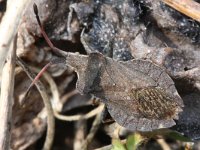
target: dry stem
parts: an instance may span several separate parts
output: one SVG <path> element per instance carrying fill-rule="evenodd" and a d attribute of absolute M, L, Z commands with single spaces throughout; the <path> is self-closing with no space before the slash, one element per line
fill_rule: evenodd
<path fill-rule="evenodd" d="M 0 79 L 1 77 L 3 65 L 7 56 L 11 42 L 14 38 L 15 34 L 16 35 L 20 21 L 24 11 L 31 0 L 15 0 L 11 2 L 13 3 L 9 3 L 9 5 L 7 9 L 3 18 L 2 19 L 0 26 Z"/>
<path fill-rule="evenodd" d="M 171 150 L 170 146 L 168 145 L 164 139 L 157 139 L 158 144 L 159 143 L 163 150 Z"/>
<path fill-rule="evenodd" d="M 103 104 L 101 104 L 99 108 L 100 111 L 101 109 L 101 112 L 97 114 L 95 120 L 94 120 L 91 128 L 90 131 L 85 140 L 83 143 L 82 148 L 83 150 L 87 150 L 88 148 L 88 146 L 91 142 L 94 137 L 94 136 L 96 133 L 99 127 L 103 116 L 102 112 L 105 105 Z"/>
<path fill-rule="evenodd" d="M 105 106 L 101 105 L 99 106 L 88 113 L 84 115 L 78 115 L 66 116 L 59 114 L 57 113 L 59 112 L 54 112 L 55 117 L 58 119 L 66 121 L 76 121 L 82 119 L 88 119 L 92 117 L 97 115 L 97 114 L 101 113 L 104 107 Z"/>
<path fill-rule="evenodd" d="M 48 126 L 47 130 L 47 134 L 44 146 L 43 145 L 43 150 L 50 150 L 52 145 L 54 136 L 55 128 L 55 120 L 53 111 L 48 95 L 46 90 L 43 84 L 39 81 L 35 83 L 36 86 L 41 95 L 44 102 L 45 107 L 47 112 L 47 122 Z M 27 68 L 23 61 L 18 58 L 17 60 L 18 60 L 17 62 L 23 69 L 32 81 L 35 77 L 31 72 L 28 67 Z"/>
<path fill-rule="evenodd" d="M 15 37 L 14 44 L 11 44 L 10 48 L 10 52 L 8 56 L 7 61 L 4 66 L 3 70 L 1 88 L 0 107 L 1 129 L 0 127 L 0 149 L 3 150 L 8 150 L 10 147 L 11 128 L 12 118 L 12 112 L 13 100 L 14 82 L 14 74 L 15 66 L 16 48 L 16 39 Z"/>
<path fill-rule="evenodd" d="M 192 0 L 163 0 L 163 2 L 172 7 L 178 11 L 190 17 L 199 22 L 200 22 L 200 4 Z"/>
<path fill-rule="evenodd" d="M 75 136 L 73 146 L 74 150 L 82 150 L 82 149 L 81 147 L 85 138 L 86 131 L 87 127 L 87 120 L 83 119 L 78 120 L 75 124 Z"/>

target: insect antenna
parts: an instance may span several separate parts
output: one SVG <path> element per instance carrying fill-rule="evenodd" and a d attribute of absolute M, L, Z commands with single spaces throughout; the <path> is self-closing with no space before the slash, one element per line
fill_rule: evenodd
<path fill-rule="evenodd" d="M 59 56 L 62 56 L 62 50 L 54 46 L 52 42 L 50 40 L 46 33 L 42 24 L 41 23 L 38 13 L 38 9 L 36 4 L 34 2 L 33 7 L 34 13 L 36 17 L 37 21 L 38 24 L 42 34 L 45 40 L 54 53 Z M 47 68 L 53 64 L 60 63 L 61 61 L 57 59 L 53 59 L 55 60 L 52 60 L 44 66 L 41 70 L 36 76 L 26 91 L 24 98 L 28 95 L 29 91 L 33 86 L 39 79 L 42 75 L 47 69 Z M 60 59 L 62 59 L 61 57 Z"/>
<path fill-rule="evenodd" d="M 52 42 L 50 40 L 44 29 L 43 25 L 41 23 L 38 13 L 38 9 L 36 4 L 34 2 L 33 7 L 34 13 L 35 15 L 39 26 L 42 34 L 45 40 L 54 53 L 60 56 L 61 56 L 60 51 L 62 51 L 62 50 L 54 46 Z"/>

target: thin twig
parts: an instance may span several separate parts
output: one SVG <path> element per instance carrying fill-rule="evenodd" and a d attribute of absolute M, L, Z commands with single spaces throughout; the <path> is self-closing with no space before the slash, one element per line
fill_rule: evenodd
<path fill-rule="evenodd" d="M 88 113 L 84 115 L 78 115 L 66 116 L 59 114 L 57 113 L 59 112 L 54 112 L 55 117 L 58 119 L 65 121 L 76 121 L 82 119 L 88 119 L 95 116 L 100 113 L 101 113 L 104 107 L 104 106 L 101 105 L 99 106 Z"/>
<path fill-rule="evenodd" d="M 82 148 L 83 150 L 87 150 L 88 148 L 88 146 L 91 142 L 94 137 L 94 136 L 96 133 L 100 125 L 103 115 L 102 113 L 103 109 L 101 109 L 102 106 L 104 108 L 105 105 L 103 104 L 99 105 L 101 106 L 100 109 L 101 111 L 102 112 L 98 113 L 94 121 L 93 122 L 92 126 L 89 133 L 86 138 L 84 142 L 83 143 Z"/>
<path fill-rule="evenodd" d="M 68 14 L 67 25 L 68 39 L 68 40 L 72 40 L 72 36 L 71 27 L 72 18 L 73 12 L 73 8 L 71 7 L 69 7 L 69 11 L 70 10 Z"/>
<path fill-rule="evenodd" d="M 93 53 L 92 52 L 92 50 L 91 49 L 85 40 L 84 37 L 85 28 L 84 27 L 81 33 L 80 38 L 80 39 L 83 46 L 87 54 Z"/>
<path fill-rule="evenodd" d="M 61 97 L 61 102 L 65 102 L 66 103 L 69 99 L 71 97 L 79 93 L 77 90 L 78 89 L 74 89 L 73 91 L 67 93 Z"/>
<path fill-rule="evenodd" d="M 163 2 L 175 9 L 180 12 L 190 17 L 199 22 L 200 22 L 200 4 L 192 0 L 163 0 Z"/>
<path fill-rule="evenodd" d="M 159 143 L 163 150 L 171 150 L 170 146 L 168 145 L 164 139 L 157 139 L 158 144 Z"/>
<path fill-rule="evenodd" d="M 24 10 L 26 10 L 26 6 L 32 1 L 30 0 L 15 0 L 11 2 L 13 3 L 9 3 L 9 6 L 5 13 L 4 17 L 2 19 L 0 26 L 0 79 L 1 77 L 3 65 L 5 61 L 6 57 L 8 53 L 11 42 L 14 38 L 15 34 L 16 35 L 21 18 L 23 14 Z"/>
<path fill-rule="evenodd" d="M 87 120 L 83 119 L 80 119 L 82 120 L 77 120 L 79 121 L 75 122 L 75 136 L 73 145 L 73 149 L 76 150 L 82 150 L 81 148 L 83 142 L 84 142 L 87 126 Z"/>
<path fill-rule="evenodd" d="M 8 150 L 10 147 L 11 128 L 12 111 L 13 101 L 14 82 L 15 58 L 16 56 L 16 39 L 18 38 L 15 38 L 15 39 L 11 45 L 9 50 L 10 52 L 8 56 L 7 61 L 4 66 L 2 76 L 1 90 L 0 105 L 0 116 L 1 120 L 0 137 L 0 149 L 3 150 Z"/>
<path fill-rule="evenodd" d="M 43 148 L 43 150 L 50 150 L 51 148 L 54 136 L 55 128 L 55 120 L 53 111 L 48 95 L 46 90 L 43 84 L 39 81 L 35 83 L 36 86 L 42 97 L 47 113 L 47 125 L 48 123 L 47 132 L 46 138 Z M 33 75 L 29 69 L 24 63 L 24 62 L 20 59 L 18 57 L 17 62 L 23 69 L 32 81 L 33 79 L 34 81 L 35 75 Z"/>

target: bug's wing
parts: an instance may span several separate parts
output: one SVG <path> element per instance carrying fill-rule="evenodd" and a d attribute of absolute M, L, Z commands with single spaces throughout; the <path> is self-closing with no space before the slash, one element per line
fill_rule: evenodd
<path fill-rule="evenodd" d="M 167 128 L 171 127 L 175 125 L 174 119 L 164 120 L 149 119 L 137 117 L 137 115 L 130 114 L 126 111 L 125 111 L 121 108 L 117 106 L 117 105 L 113 103 L 109 103 L 108 105 L 107 103 L 107 108 L 110 114 L 115 121 L 120 125 L 132 131 L 151 131 L 155 129 L 163 128 Z"/>
<path fill-rule="evenodd" d="M 164 128 L 168 128 L 175 125 L 175 123 L 173 119 L 165 120 L 159 120 L 151 119 L 141 118 L 136 115 L 132 114 L 129 114 L 129 112 L 125 110 L 122 109 L 122 107 L 118 107 L 119 105 L 115 103 L 108 103 L 107 106 L 108 111 L 114 120 L 120 125 L 132 131 L 151 131 L 155 129 Z"/>
<path fill-rule="evenodd" d="M 125 62 L 121 62 L 121 64 L 122 64 L 131 70 L 136 70 L 141 72 L 152 79 L 157 83 L 157 87 L 159 87 L 163 89 L 166 92 L 173 97 L 174 97 L 174 101 L 175 101 L 180 105 L 183 107 L 183 102 L 176 89 L 173 81 L 170 76 L 166 73 L 164 68 L 162 68 L 151 62 L 146 60 L 141 60 L 137 59 L 139 60 L 133 60 Z"/>
<path fill-rule="evenodd" d="M 125 101 L 129 103 L 129 104 L 119 100 L 109 101 L 109 103 L 107 103 L 107 107 L 109 112 L 116 122 L 125 127 L 131 130 L 148 131 L 150 131 L 154 129 L 164 128 L 168 128 L 174 125 L 175 125 L 175 123 L 173 119 L 177 119 L 178 117 L 178 113 L 182 110 L 178 103 L 171 98 L 164 92 L 159 88 L 150 87 L 152 88 L 148 88 L 140 89 L 136 91 L 132 91 L 133 94 L 131 95 L 132 99 L 132 101 Z"/>

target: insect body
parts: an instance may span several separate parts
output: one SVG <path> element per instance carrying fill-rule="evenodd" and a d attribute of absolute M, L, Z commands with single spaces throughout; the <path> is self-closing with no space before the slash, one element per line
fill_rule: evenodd
<path fill-rule="evenodd" d="M 175 88 L 174 83 L 165 70 L 151 62 L 143 60 L 133 60 L 125 62 L 116 61 L 99 53 L 92 53 L 87 56 L 62 51 L 55 47 L 53 45 L 47 36 L 40 22 L 36 5 L 34 5 L 34 11 L 43 35 L 50 47 L 59 55 L 61 62 L 74 68 L 78 75 L 77 88 L 81 94 L 91 94 L 101 99 L 106 105 L 113 119 L 122 126 L 131 130 L 149 131 L 160 128 L 167 128 L 175 125 L 174 119 L 178 119 L 178 114 L 182 111 L 183 103 Z"/>
<path fill-rule="evenodd" d="M 89 57 L 87 64 L 87 69 L 82 72 L 77 73 L 80 75 L 77 85 L 77 88 L 80 92 L 85 94 L 89 93 L 101 99 L 106 105 L 113 119 L 121 125 L 131 130 L 136 130 L 149 131 L 154 129 L 163 128 L 167 128 L 175 125 L 174 119 L 178 119 L 178 113 L 182 110 L 183 104 L 182 100 L 178 94 L 172 80 L 165 71 L 151 62 L 143 60 L 133 60 L 125 62 L 120 62 L 104 56 L 98 53 L 91 53 Z"/>

